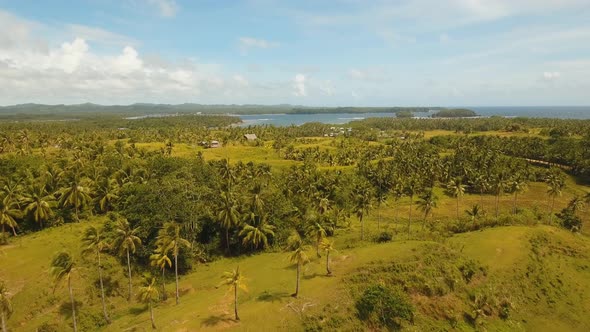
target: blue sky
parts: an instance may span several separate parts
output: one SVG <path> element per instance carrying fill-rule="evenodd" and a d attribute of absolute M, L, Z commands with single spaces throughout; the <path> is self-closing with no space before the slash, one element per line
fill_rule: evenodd
<path fill-rule="evenodd" d="M 367 0 L 297 1 L 260 0 L 239 1 L 129 0 L 54 0 L 48 1 L 0 0 L 0 105 L 31 102 L 46 103 L 75 103 L 128 104 L 133 102 L 228 104 L 291 104 L 335 106 L 407 106 L 590 105 L 590 0 L 424 0 L 406 1 Z"/>

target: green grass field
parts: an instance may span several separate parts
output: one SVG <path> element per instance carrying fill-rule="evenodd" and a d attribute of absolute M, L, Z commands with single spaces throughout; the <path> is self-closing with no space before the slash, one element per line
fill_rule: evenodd
<path fill-rule="evenodd" d="M 308 322 L 320 316 L 328 304 L 338 304 L 339 308 L 333 315 L 354 315 L 349 276 L 362 270 L 367 266 L 403 261 L 428 254 L 422 247 L 432 242 L 399 240 L 384 244 L 376 244 L 368 241 L 349 246 L 351 239 L 358 237 L 358 225 L 353 222 L 352 228 L 338 231 L 335 240 L 338 253 L 333 255 L 332 265 L 334 277 L 325 276 L 325 260 L 316 258 L 314 252 L 308 252 L 311 262 L 305 266 L 301 289 L 301 296 L 297 299 L 290 297 L 295 285 L 295 270 L 284 252 L 264 253 L 238 259 L 225 258 L 206 264 L 197 264 L 191 273 L 181 277 L 181 303 L 176 307 L 173 297 L 174 282 L 167 283 L 168 299 L 155 307 L 156 322 L 161 331 L 181 331 L 233 329 L 242 331 L 303 330 Z M 489 269 L 486 280 L 507 289 L 519 289 L 515 293 L 513 314 L 508 322 L 491 316 L 485 323 L 489 330 L 587 331 L 590 326 L 590 319 L 586 314 L 590 308 L 590 240 L 585 236 L 547 226 L 511 226 L 461 234 L 452 237 L 437 245 L 457 248 L 465 257 L 475 259 Z M 54 324 L 58 331 L 67 330 L 70 320 L 67 290 L 63 285 L 54 290 L 48 268 L 52 254 L 62 249 L 70 250 L 79 262 L 74 279 L 74 291 L 78 304 L 80 326 L 88 328 L 101 321 L 99 294 L 92 282 L 97 275 L 90 261 L 81 260 L 79 239 L 87 226 L 101 223 L 102 219 L 97 218 L 89 222 L 67 225 L 20 237 L 1 249 L 3 268 L 0 272 L 0 278 L 6 281 L 12 292 L 15 311 L 8 324 L 13 331 L 33 331 L 44 323 Z M 112 325 L 101 327 L 106 331 L 141 331 L 150 329 L 149 315 L 144 305 L 125 301 L 125 287 L 124 266 L 111 256 L 105 264 L 115 290 L 108 300 L 108 308 L 113 320 Z M 547 237 L 547 251 L 542 258 L 547 270 L 546 275 L 560 281 L 558 291 L 550 291 L 552 307 L 544 307 L 531 300 L 536 296 L 544 297 L 545 283 L 538 287 L 532 278 L 529 285 L 517 276 L 534 262 L 529 241 L 536 236 Z M 247 278 L 248 292 L 240 294 L 240 323 L 232 319 L 232 295 L 225 287 L 217 288 L 222 273 L 239 266 Z M 410 330 L 422 330 L 427 327 L 451 328 L 446 320 L 431 313 L 429 301 L 417 297 L 412 300 L 418 309 L 414 325 L 408 326 Z M 453 307 L 468 310 L 468 301 L 457 295 L 450 300 Z M 472 327 L 460 320 L 455 329 L 468 331 Z M 345 320 L 342 329 L 359 327 Z M 137 274 L 134 283 L 135 291 L 142 279 Z M 371 231 L 376 232 L 374 223 L 369 222 Z"/>

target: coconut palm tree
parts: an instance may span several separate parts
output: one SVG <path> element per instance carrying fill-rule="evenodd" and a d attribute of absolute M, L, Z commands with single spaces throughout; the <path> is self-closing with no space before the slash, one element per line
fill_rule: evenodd
<path fill-rule="evenodd" d="M 179 304 L 179 291 L 178 268 L 178 258 L 179 252 L 181 247 L 191 247 L 190 242 L 183 238 L 180 233 L 181 228 L 179 224 L 170 222 L 164 224 L 163 228 L 159 230 L 158 236 L 156 241 L 157 245 L 163 248 L 163 254 L 171 251 L 174 258 L 175 271 L 176 291 L 176 304 Z"/>
<path fill-rule="evenodd" d="M 4 282 L 0 282 L 0 316 L 1 322 L 2 332 L 7 332 L 6 321 L 11 315 L 13 311 L 12 301 L 11 300 L 10 295 L 6 286 Z"/>
<path fill-rule="evenodd" d="M 323 239 L 327 236 L 326 231 L 322 225 L 319 222 L 315 221 L 311 221 L 308 225 L 306 229 L 306 232 L 307 236 L 313 237 L 315 239 L 316 245 L 316 251 L 317 257 L 321 257 L 320 250 L 320 245 Z"/>
<path fill-rule="evenodd" d="M 245 279 L 243 275 L 239 270 L 239 265 L 234 271 L 228 272 L 223 273 L 222 278 L 223 280 L 220 285 L 224 285 L 229 286 L 229 290 L 234 292 L 234 308 L 235 320 L 238 321 L 240 320 L 238 313 L 238 290 L 241 289 L 247 292 L 248 291 L 245 283 Z"/>
<path fill-rule="evenodd" d="M 225 231 L 225 235 L 226 249 L 228 254 L 230 253 L 230 249 L 229 230 L 233 227 L 238 225 L 239 221 L 239 212 L 235 201 L 231 192 L 227 191 L 220 194 L 221 200 L 217 215 L 217 221 L 220 225 Z"/>
<path fill-rule="evenodd" d="M 366 214 L 367 216 L 372 206 L 372 194 L 369 186 L 365 184 L 359 184 L 353 189 L 352 194 L 353 211 L 356 215 L 359 220 L 361 227 L 361 240 L 364 240 L 364 224 L 363 219 Z"/>
<path fill-rule="evenodd" d="M 456 197 L 456 209 L 457 219 L 459 219 L 459 205 L 461 197 L 465 194 L 465 186 L 462 184 L 460 179 L 453 179 L 448 183 L 447 188 L 452 196 Z"/>
<path fill-rule="evenodd" d="M 41 184 L 36 185 L 31 185 L 25 195 L 24 203 L 25 205 L 25 213 L 32 214 L 34 220 L 39 224 L 40 228 L 43 228 L 43 222 L 47 222 L 53 215 L 53 211 L 52 209 L 55 205 L 55 200 L 53 195 L 47 192 L 45 185 Z"/>
<path fill-rule="evenodd" d="M 527 183 L 524 177 L 520 176 L 515 177 L 510 184 L 510 188 L 513 193 L 514 193 L 513 208 L 513 213 L 516 214 L 517 210 L 517 198 L 519 193 L 522 193 L 526 191 L 527 187 Z"/>
<path fill-rule="evenodd" d="M 69 292 L 72 310 L 73 324 L 74 331 L 77 332 L 77 325 L 75 305 L 74 297 L 71 282 L 72 277 L 72 273 L 74 270 L 74 263 L 73 259 L 70 254 L 64 251 L 65 252 L 60 252 L 55 255 L 51 263 L 51 270 L 50 270 L 55 282 L 54 291 L 57 286 L 62 280 L 66 279 Z"/>
<path fill-rule="evenodd" d="M 162 300 L 166 300 L 167 298 L 165 286 L 165 274 L 166 266 L 171 267 L 172 263 L 168 255 L 164 252 L 164 248 L 158 246 L 154 254 L 150 255 L 150 265 L 157 268 L 161 269 L 162 273 Z"/>
<path fill-rule="evenodd" d="M 470 217 L 472 222 L 473 222 L 482 215 L 482 211 L 479 205 L 478 204 L 474 204 L 469 210 L 465 210 L 465 213 Z"/>
<path fill-rule="evenodd" d="M 59 205 L 63 207 L 68 206 L 75 208 L 75 213 L 76 221 L 79 221 L 79 210 L 84 207 L 88 205 L 91 200 L 90 192 L 89 188 L 83 185 L 83 181 L 78 173 L 75 173 L 70 177 L 69 186 L 61 190 L 61 196 L 59 201 Z"/>
<path fill-rule="evenodd" d="M 91 225 L 85 232 L 82 239 L 83 249 L 83 254 L 96 254 L 96 261 L 98 270 L 103 314 L 106 322 L 110 324 L 110 320 L 108 316 L 106 308 L 104 288 L 103 284 L 102 271 L 103 267 L 101 263 L 101 253 L 110 247 L 109 245 L 103 236 L 102 231 Z"/>
<path fill-rule="evenodd" d="M 288 241 L 291 249 L 291 253 L 289 256 L 289 260 L 297 266 L 297 270 L 296 289 L 294 294 L 292 294 L 293 297 L 297 297 L 299 293 L 300 277 L 301 267 L 305 265 L 310 260 L 305 252 L 311 248 L 307 245 L 305 245 L 303 241 L 297 232 L 294 232 L 290 237 Z"/>
<path fill-rule="evenodd" d="M 149 309 L 152 329 L 156 329 L 155 321 L 154 317 L 153 308 L 153 302 L 159 298 L 159 293 L 155 284 L 155 278 L 152 278 L 150 284 L 149 282 L 146 286 L 140 287 L 137 295 L 137 299 L 142 303 L 147 304 Z"/>
<path fill-rule="evenodd" d="M 16 219 L 21 218 L 22 214 L 18 207 L 17 203 L 10 199 L 10 196 L 5 196 L 0 198 L 0 224 L 2 228 L 2 234 L 4 235 L 6 226 L 11 228 L 14 236 L 16 236 L 16 230 L 15 230 L 18 226 Z"/>
<path fill-rule="evenodd" d="M 111 179 L 107 177 L 102 177 L 96 183 L 95 194 L 96 192 L 95 200 L 101 212 L 107 213 L 114 203 L 119 197 L 117 194 L 118 189 L 118 185 L 116 179 Z"/>
<path fill-rule="evenodd" d="M 137 247 L 141 246 L 141 239 L 136 235 L 139 231 L 139 227 L 135 228 L 131 228 L 131 226 L 126 219 L 120 219 L 117 224 L 115 229 L 116 233 L 116 237 L 114 243 L 114 248 L 118 251 L 119 255 L 126 255 L 127 260 L 128 274 L 128 289 L 129 287 L 128 301 L 130 301 L 132 296 L 132 281 L 130 259 L 130 255 L 136 252 Z"/>
<path fill-rule="evenodd" d="M 240 237 L 242 237 L 242 244 L 245 246 L 250 245 L 254 248 L 258 248 L 262 245 L 263 248 L 268 246 L 268 237 L 276 235 L 274 234 L 275 227 L 267 223 L 266 217 L 260 217 L 252 212 L 247 215 L 248 222 L 247 220 L 239 234 Z"/>
<path fill-rule="evenodd" d="M 326 253 L 326 267 L 327 275 L 330 276 L 332 275 L 332 271 L 330 267 L 330 253 L 334 251 L 335 251 L 334 246 L 333 247 L 334 242 L 326 238 L 324 238 L 320 244 L 322 251 L 323 249 Z"/>
<path fill-rule="evenodd" d="M 426 223 L 426 218 L 427 218 L 429 214 L 431 214 L 433 209 L 437 207 L 438 198 L 436 194 L 431 190 L 433 189 L 429 189 L 419 196 L 419 201 L 417 202 L 418 206 L 423 213 L 424 213 L 423 226 L 423 228 Z"/>
<path fill-rule="evenodd" d="M 565 178 L 561 170 L 557 169 L 551 169 L 546 179 L 546 184 L 547 182 L 548 188 L 547 193 L 551 199 L 550 216 L 550 223 L 553 219 L 553 213 L 555 201 L 555 198 L 562 195 L 562 192 L 565 187 Z"/>

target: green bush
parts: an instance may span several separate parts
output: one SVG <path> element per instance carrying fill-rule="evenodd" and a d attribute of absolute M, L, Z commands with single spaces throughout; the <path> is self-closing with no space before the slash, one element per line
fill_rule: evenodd
<path fill-rule="evenodd" d="M 391 241 L 393 237 L 391 233 L 383 232 L 381 233 L 380 233 L 376 239 L 376 242 L 381 243 L 389 242 Z"/>
<path fill-rule="evenodd" d="M 391 289 L 381 285 L 372 285 L 364 291 L 363 295 L 356 301 L 356 306 L 358 317 L 362 320 L 374 327 L 384 327 L 391 330 L 400 330 L 402 320 L 413 321 L 414 309 L 404 293 L 398 289 Z"/>

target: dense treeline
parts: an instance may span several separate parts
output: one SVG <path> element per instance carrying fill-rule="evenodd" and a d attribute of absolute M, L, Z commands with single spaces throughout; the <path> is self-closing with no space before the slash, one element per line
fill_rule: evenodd
<path fill-rule="evenodd" d="M 557 163 L 576 174 L 588 174 L 590 135 L 580 137 L 588 121 L 536 119 L 412 120 L 379 119 L 380 130 L 366 127 L 375 121 L 370 119 L 352 125 L 352 131 L 337 129 L 339 134 L 327 145 L 313 147 L 313 142 L 334 130 L 330 125 L 316 123 L 280 128 L 270 126 L 252 127 L 226 127 L 236 121 L 235 117 L 207 116 L 180 116 L 134 120 L 109 119 L 102 121 L 3 123 L 0 139 L 0 241 L 5 244 L 12 236 L 89 219 L 94 215 L 108 216 L 100 227 L 89 227 L 83 236 L 84 250 L 96 257 L 105 322 L 109 322 L 102 282 L 101 253 L 108 253 L 120 259 L 128 277 L 128 300 L 133 295 L 132 272 L 151 269 L 163 274 L 139 290 L 140 300 L 150 306 L 160 296 L 155 281 L 161 282 L 165 295 L 165 274 L 173 270 L 176 281 L 176 303 L 179 302 L 178 275 L 188 272 L 196 262 L 209 261 L 219 256 L 236 256 L 268 250 L 291 250 L 290 260 L 297 265 L 297 296 L 301 267 L 309 260 L 305 252 L 311 245 L 318 256 L 335 250 L 328 238 L 357 220 L 360 225 L 360 240 L 366 239 L 365 224 L 369 213 L 376 213 L 378 234 L 372 240 L 389 241 L 395 234 L 381 231 L 381 206 L 389 202 L 397 221 L 400 199 L 410 205 L 406 215 L 398 217 L 408 224 L 397 230 L 395 236 L 411 239 L 416 233 L 416 223 L 436 234 L 446 235 L 505 223 L 520 218 L 519 196 L 531 182 L 544 182 L 547 186 L 550 224 L 556 218 L 562 226 L 573 231 L 581 230 L 580 210 L 590 197 L 575 197 L 559 212 L 554 203 L 567 185 L 563 169 L 534 167 L 527 159 Z M 261 163 L 212 159 L 207 161 L 195 146 L 200 142 L 213 139 L 235 145 L 266 145 L 260 149 L 273 148 L 281 158 L 298 161 L 295 165 L 278 169 Z M 462 126 L 484 130 L 526 131 L 530 128 L 541 128 L 547 136 L 514 136 L 510 137 L 462 135 L 435 136 L 427 140 L 422 134 L 403 131 L 431 128 L 463 131 Z M 441 192 L 456 200 L 456 214 L 447 222 L 437 222 L 432 218 Z M 75 263 L 68 253 L 58 253 L 50 265 L 56 280 L 69 280 Z M 185 157 L 175 157 L 173 152 L 179 143 L 188 143 L 195 153 Z M 466 210 L 461 201 L 465 193 L 480 195 L 480 201 Z M 237 290 L 240 276 L 238 268 L 227 276 Z M 510 196 L 511 211 L 500 211 L 500 199 Z M 484 215 L 484 195 L 495 198 L 493 203 Z M 253 143 L 244 139 L 244 133 L 254 133 L 260 138 Z M 159 143 L 157 148 L 142 147 L 137 143 Z M 75 301 L 72 296 L 72 316 L 76 325 Z M 331 274 L 328 255 L 326 259 L 327 274 Z"/>
<path fill-rule="evenodd" d="M 549 136 L 570 136 L 575 135 L 584 136 L 590 134 L 590 120 L 557 119 L 547 118 L 515 118 L 492 117 L 488 118 L 466 119 L 407 119 L 385 118 L 369 118 L 364 120 L 354 121 L 349 124 L 354 128 L 369 130 L 373 128 L 384 131 L 389 130 L 410 130 L 414 131 L 421 130 L 447 130 L 466 133 L 488 131 L 527 132 L 535 128 L 542 128 L 542 134 Z"/>

